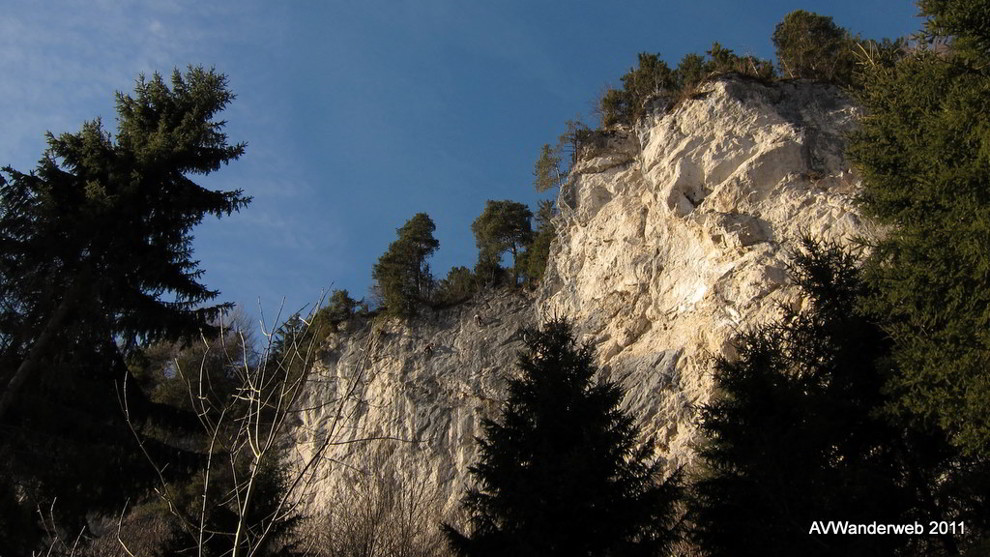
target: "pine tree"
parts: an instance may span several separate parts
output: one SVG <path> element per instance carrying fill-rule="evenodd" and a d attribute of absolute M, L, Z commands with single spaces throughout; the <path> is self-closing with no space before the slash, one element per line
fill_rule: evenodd
<path fill-rule="evenodd" d="M 555 187 L 559 187 L 566 179 L 566 175 L 561 170 L 561 158 L 559 153 L 559 149 L 553 148 L 548 144 L 544 144 L 541 148 L 540 156 L 534 166 L 533 174 L 534 176 L 534 187 L 539 192 L 543 192 Z"/>
<path fill-rule="evenodd" d="M 533 213 L 524 204 L 508 200 L 500 201 L 488 200 L 483 212 L 471 225 L 479 252 L 478 275 L 484 279 L 484 271 L 490 269 L 497 271 L 502 254 L 507 251 L 511 252 L 513 259 L 513 285 L 517 285 L 520 271 L 520 252 L 532 239 L 533 234 L 530 221 Z"/>
<path fill-rule="evenodd" d="M 835 24 L 831 18 L 802 10 L 790 11 L 776 27 L 772 37 L 781 71 L 791 78 L 804 78 L 851 83 L 856 62 L 853 52 L 854 42 L 847 31 Z"/>
<path fill-rule="evenodd" d="M 388 312 L 397 316 L 410 316 L 415 314 L 416 305 L 430 299 L 434 285 L 427 259 L 439 246 L 439 242 L 432 236 L 436 226 L 426 213 L 418 213 L 397 230 L 397 240 L 391 243 L 386 253 L 381 256 L 373 269 L 372 275 Z"/>
<path fill-rule="evenodd" d="M 552 221 L 554 214 L 553 202 L 548 200 L 541 200 L 536 216 L 537 229 L 526 249 L 522 261 L 524 274 L 528 282 L 533 283 L 539 282 L 545 273 L 549 257 L 551 244 L 556 235 L 556 231 Z"/>
<path fill-rule="evenodd" d="M 327 307 L 317 313 L 324 313 L 331 324 L 336 324 L 349 319 L 353 317 L 362 302 L 351 298 L 347 289 L 332 291 Z"/>
<path fill-rule="evenodd" d="M 710 63 L 706 62 L 705 57 L 696 53 L 689 53 L 682 58 L 674 72 L 677 83 L 677 88 L 682 91 L 690 91 L 699 84 L 704 81 L 713 70 Z"/>
<path fill-rule="evenodd" d="M 446 277 L 440 281 L 437 291 L 437 301 L 442 304 L 449 305 L 457 304 L 467 300 L 478 290 L 478 281 L 476 276 L 469 268 L 462 266 L 457 266 L 450 269 Z"/>
<path fill-rule="evenodd" d="M 484 420 L 477 463 L 470 469 L 477 486 L 462 501 L 469 515 L 470 531 L 464 535 L 448 525 L 445 529 L 452 547 L 462 556 L 516 555 L 521 556 L 624 556 L 661 554 L 673 542 L 675 519 L 674 502 L 679 495 L 678 473 L 661 482 L 660 463 L 651 460 L 652 445 L 639 443 L 639 433 L 630 416 L 619 408 L 624 393 L 617 384 L 596 378 L 592 348 L 575 344 L 571 326 L 564 320 L 552 320 L 541 329 L 526 331 L 526 351 L 519 355 L 519 376 L 509 380 L 508 393 L 499 421 Z"/>

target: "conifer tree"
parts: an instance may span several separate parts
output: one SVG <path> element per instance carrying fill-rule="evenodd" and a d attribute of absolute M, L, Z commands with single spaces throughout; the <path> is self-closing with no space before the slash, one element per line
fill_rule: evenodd
<path fill-rule="evenodd" d="M 559 150 L 552 147 L 548 144 L 544 144 L 541 148 L 540 156 L 534 166 L 533 172 L 535 189 L 540 193 L 561 185 L 567 177 L 560 169 L 561 160 Z"/>
<path fill-rule="evenodd" d="M 48 147 L 34 172 L 23 173 L 6 166 L 0 174 L 0 426 L 0 452 L 9 456 L 8 476 L 23 487 L 19 499 L 29 507 L 58 497 L 67 528 L 79 523 L 81 513 L 120 503 L 123 493 L 145 478 L 135 467 L 133 436 L 123 422 L 116 385 L 132 377 L 125 360 L 141 344 L 214 333 L 213 321 L 226 305 L 208 305 L 219 295 L 201 282 L 202 271 L 192 256 L 192 230 L 206 215 L 223 216 L 243 208 L 251 200 L 239 190 L 216 191 L 197 184 L 192 178 L 211 173 L 242 155 L 244 144 L 229 145 L 222 121 L 215 118 L 233 99 L 225 75 L 199 67 L 182 73 L 138 79 L 133 95 L 117 94 L 117 131 L 111 135 L 98 119 L 84 124 L 79 132 L 47 136 Z M 155 407 L 131 388 L 135 420 L 142 421 Z"/>
<path fill-rule="evenodd" d="M 391 243 L 388 250 L 379 259 L 373 269 L 372 275 L 377 287 L 380 291 L 387 310 L 390 314 L 398 316 L 410 316 L 415 314 L 416 304 L 426 301 L 430 298 L 434 283 L 427 259 L 439 246 L 439 242 L 432 236 L 436 226 L 426 213 L 418 213 L 397 230 L 397 240 Z"/>
<path fill-rule="evenodd" d="M 713 70 L 710 63 L 705 60 L 704 56 L 694 53 L 689 53 L 682 58 L 674 72 L 677 83 L 677 88 L 682 91 L 687 91 L 704 81 Z"/>
<path fill-rule="evenodd" d="M 513 259 L 513 285 L 517 285 L 520 269 L 520 252 L 532 239 L 531 219 L 533 213 L 524 204 L 508 200 L 498 201 L 488 200 L 483 213 L 471 224 L 479 252 L 478 274 L 484 281 L 485 277 L 482 273 L 486 270 L 497 270 L 502 254 L 507 251 L 511 252 Z"/>
<path fill-rule="evenodd" d="M 333 290 L 327 307 L 330 314 L 330 319 L 334 322 L 344 321 L 352 317 L 360 306 L 361 302 L 350 297 L 347 289 L 341 290 Z"/>
<path fill-rule="evenodd" d="M 674 503 L 679 494 L 678 473 L 662 482 L 659 462 L 653 461 L 651 443 L 639 444 L 639 433 L 630 416 L 619 408 L 624 392 L 617 384 L 596 377 L 592 348 L 576 345 L 571 327 L 565 320 L 552 320 L 540 329 L 525 332 L 526 348 L 519 356 L 520 375 L 509 380 L 508 393 L 499 421 L 484 420 L 477 463 L 470 469 L 477 486 L 469 491 L 462 502 L 469 515 L 469 531 L 465 534 L 447 525 L 445 529 L 453 550 L 464 556 L 513 555 L 523 557 L 660 555 L 674 541 L 675 517 Z"/>
<path fill-rule="evenodd" d="M 865 289 L 853 258 L 836 246 L 804 240 L 804 253 L 797 256 L 791 274 L 811 303 L 808 312 L 789 311 L 779 320 L 742 337 L 738 360 L 719 359 L 716 364 L 714 400 L 702 407 L 700 427 L 705 439 L 699 448 L 703 471 L 694 483 L 690 515 L 696 542 L 711 556 L 816 555 L 890 555 L 907 548 L 914 554 L 956 554 L 959 541 L 971 539 L 987 526 L 988 463 L 960 457 L 939 431 L 886 416 L 889 343 L 882 329 L 856 306 Z M 967 536 L 842 536 L 812 529 L 816 521 L 841 520 L 856 524 L 925 522 L 930 515 L 967 521 Z"/>
<path fill-rule="evenodd" d="M 439 283 L 438 290 L 437 301 L 443 304 L 451 305 L 460 303 L 470 298 L 478 289 L 478 283 L 477 278 L 473 272 L 469 268 L 462 266 L 458 266 L 450 269 L 446 277 Z"/>
<path fill-rule="evenodd" d="M 907 55 L 878 57 L 868 62 L 860 98 L 869 112 L 850 145 L 850 153 L 864 175 L 864 189 L 861 200 L 865 213 L 890 231 L 877 245 L 868 268 L 868 279 L 875 287 L 874 310 L 885 317 L 884 325 L 894 339 L 899 372 L 891 387 L 900 393 L 898 410 L 922 420 L 937 422 L 968 454 L 990 456 L 990 311 L 990 169 L 987 146 L 989 135 L 986 116 L 990 111 L 990 58 L 985 23 L 990 4 L 984 0 L 946 2 L 933 0 L 920 3 L 928 16 L 929 41 L 945 41 L 932 33 L 953 33 L 946 47 L 917 49 Z"/>
<path fill-rule="evenodd" d="M 5 167 L 9 181 L 0 176 L 0 281 L 4 303 L 0 334 L 4 347 L 0 405 L 0 418 L 7 413 L 27 379 L 37 371 L 43 358 L 52 355 L 70 315 L 90 321 L 86 329 L 100 331 L 98 341 L 130 343 L 197 334 L 226 306 L 202 306 L 219 295 L 198 281 L 202 272 L 191 256 L 192 228 L 208 214 L 220 217 L 241 209 L 251 200 L 239 191 L 214 191 L 194 183 L 189 176 L 209 174 L 242 155 L 244 144 L 228 145 L 222 121 L 212 120 L 235 97 L 227 88 L 226 77 L 211 70 L 192 68 L 184 75 L 174 71 L 170 87 L 160 75 L 138 79 L 134 96 L 117 94 L 117 138 L 105 131 L 99 120 L 87 122 L 77 134 L 48 135 L 48 148 L 34 173 L 26 174 Z"/>
<path fill-rule="evenodd" d="M 554 214 L 553 202 L 548 200 L 541 200 L 536 216 L 537 229 L 526 249 L 523 259 L 523 270 L 527 281 L 534 283 L 541 280 L 545 272 L 548 262 L 551 244 L 556 235 L 556 231 L 552 221 Z"/>
<path fill-rule="evenodd" d="M 853 51 L 854 42 L 847 31 L 836 25 L 831 18 L 802 10 L 796 10 L 788 14 L 775 28 L 772 38 L 781 70 L 788 76 L 794 78 L 806 78 L 851 83 L 856 60 Z"/>
<path fill-rule="evenodd" d="M 623 84 L 623 89 L 612 89 L 606 92 L 600 103 L 603 128 L 618 124 L 633 124 L 645 114 L 649 103 L 658 97 L 669 94 L 675 89 L 676 79 L 673 72 L 659 54 L 641 52 L 638 56 L 638 67 L 632 69 L 620 78 Z"/>

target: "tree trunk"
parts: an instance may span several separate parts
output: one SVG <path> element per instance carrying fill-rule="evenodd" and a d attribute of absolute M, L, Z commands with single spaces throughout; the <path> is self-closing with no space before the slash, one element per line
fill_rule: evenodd
<path fill-rule="evenodd" d="M 511 248 L 512 249 L 513 261 L 513 289 L 518 285 L 518 274 L 517 253 L 517 249 L 514 241 Z"/>
<path fill-rule="evenodd" d="M 75 305 L 78 298 L 83 288 L 82 284 L 84 281 L 80 278 L 75 281 L 61 301 L 32 347 L 27 356 L 21 363 L 0 396 L 0 422 L 2 422 L 27 379 L 36 369 L 41 360 L 43 355 L 50 345 Z"/>

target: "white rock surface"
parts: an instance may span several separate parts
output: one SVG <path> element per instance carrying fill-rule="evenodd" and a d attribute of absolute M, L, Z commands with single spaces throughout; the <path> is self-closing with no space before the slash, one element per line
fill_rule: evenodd
<path fill-rule="evenodd" d="M 520 329 L 552 314 L 573 318 L 584 341 L 596 346 L 600 367 L 627 388 L 626 406 L 658 444 L 658 456 L 674 464 L 690 464 L 697 406 L 709 399 L 712 356 L 733 357 L 732 339 L 740 330 L 774 318 L 781 303 L 801 304 L 785 273 L 788 252 L 802 233 L 843 241 L 868 233 L 850 202 L 860 183 L 843 157 L 844 139 L 860 112 L 833 87 L 803 82 L 766 85 L 734 78 L 709 84 L 706 91 L 631 130 L 616 132 L 606 152 L 575 165 L 576 179 L 560 192 L 558 228 L 546 279 L 536 297 L 494 292 L 460 306 L 408 322 L 357 323 L 329 340 L 330 351 L 306 390 L 297 449 L 303 461 L 314 443 L 330 435 L 338 443 L 379 436 L 403 439 L 334 444 L 331 462 L 317 470 L 313 492 L 314 512 L 327 503 L 342 465 L 359 469 L 389 461 L 407 482 L 435 484 L 452 510 L 465 486 L 481 418 L 493 415 L 521 344 Z M 363 374 L 343 417 L 334 421 L 339 395 L 358 369 Z"/>

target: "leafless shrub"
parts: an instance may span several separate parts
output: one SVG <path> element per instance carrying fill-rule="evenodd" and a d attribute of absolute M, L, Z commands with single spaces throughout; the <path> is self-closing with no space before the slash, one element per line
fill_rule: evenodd
<path fill-rule="evenodd" d="M 321 349 L 323 332 L 312 326 L 314 311 L 309 319 L 294 316 L 274 330 L 262 329 L 267 342 L 258 355 L 248 353 L 249 342 L 234 331 L 238 352 L 203 340 L 206 349 L 197 369 L 177 363 L 175 371 L 186 383 L 188 400 L 199 421 L 203 438 L 202 465 L 192 486 L 196 493 L 190 494 L 188 485 L 182 490 L 167 478 L 169 463 L 153 457 L 145 436 L 132 419 L 126 396 L 121 397 L 124 412 L 141 449 L 159 477 L 155 496 L 177 526 L 183 541 L 180 549 L 194 555 L 250 556 L 292 553 L 292 531 L 310 477 L 321 463 L 329 447 L 342 443 L 369 440 L 341 441 L 335 436 L 365 381 L 363 365 L 338 388 L 339 397 L 323 402 L 333 417 L 319 443 L 308 452 L 308 456 L 300 466 L 289 466 L 284 458 L 291 445 L 291 432 L 301 393 L 308 374 Z M 218 351 L 225 360 L 234 388 L 221 397 L 214 391 L 208 364 Z M 139 542 L 127 538 L 124 533 L 133 527 L 134 515 L 120 516 L 118 542 L 125 555 L 137 555 Z M 286 323 L 292 323 L 292 329 L 287 331 Z M 227 333 L 221 339 L 232 338 Z"/>
<path fill-rule="evenodd" d="M 403 481 L 386 460 L 377 460 L 364 470 L 351 470 L 325 511 L 326 515 L 309 520 L 307 524 L 307 545 L 317 548 L 313 554 L 322 557 L 421 557 L 450 555 L 440 528 L 443 499 L 435 486 L 425 482 Z"/>

